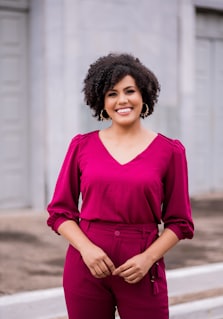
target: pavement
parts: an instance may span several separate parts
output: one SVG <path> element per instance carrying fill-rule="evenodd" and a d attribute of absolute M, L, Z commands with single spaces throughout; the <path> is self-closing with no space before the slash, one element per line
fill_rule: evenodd
<path fill-rule="evenodd" d="M 5 210 L 0 212 L 0 261 L 1 265 L 0 272 L 0 296 L 4 297 L 18 293 L 23 293 L 61 287 L 63 266 L 67 244 L 64 239 L 51 231 L 46 225 L 47 213 L 42 211 L 24 210 Z M 191 240 L 182 241 L 166 255 L 166 266 L 169 273 L 174 270 L 197 266 L 214 265 L 223 262 L 223 238 L 222 234 L 223 224 L 223 196 L 196 198 L 192 200 L 193 215 L 195 224 L 195 237 Z M 181 293 L 170 296 L 170 302 L 171 306 L 180 305 L 205 300 L 212 298 L 223 298 L 223 285 L 197 291 L 194 289 L 185 293 Z"/>

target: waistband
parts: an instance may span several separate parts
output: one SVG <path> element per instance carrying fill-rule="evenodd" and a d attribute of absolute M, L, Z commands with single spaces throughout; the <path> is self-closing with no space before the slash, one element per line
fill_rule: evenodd
<path fill-rule="evenodd" d="M 91 230 L 96 230 L 99 232 L 101 232 L 109 234 L 115 234 L 115 236 L 129 235 L 133 236 L 150 234 L 152 232 L 157 232 L 158 234 L 158 225 L 154 223 L 138 224 L 116 223 L 107 222 L 101 221 L 95 221 L 81 220 L 80 223 L 80 227 L 84 230 L 86 231 Z"/>

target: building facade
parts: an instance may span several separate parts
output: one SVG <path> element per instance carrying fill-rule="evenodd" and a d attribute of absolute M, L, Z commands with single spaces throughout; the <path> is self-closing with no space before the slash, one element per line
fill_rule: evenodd
<path fill-rule="evenodd" d="M 70 139 L 76 134 L 100 128 L 108 123 L 98 123 L 83 102 L 82 83 L 90 63 L 100 56 L 112 52 L 129 52 L 139 57 L 157 76 L 161 85 L 161 94 L 153 115 L 145 120 L 145 125 L 171 137 L 180 139 L 186 147 L 188 160 L 190 192 L 191 196 L 207 193 L 223 193 L 223 58 L 223 0 L 69 0 L 0 0 L 0 164 L 0 209 L 28 207 L 42 209 L 51 198 L 58 173 Z"/>

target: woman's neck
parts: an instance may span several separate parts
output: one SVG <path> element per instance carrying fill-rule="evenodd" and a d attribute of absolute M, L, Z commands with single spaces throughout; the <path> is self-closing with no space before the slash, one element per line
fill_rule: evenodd
<path fill-rule="evenodd" d="M 111 126 L 106 129 L 108 134 L 112 135 L 113 137 L 122 138 L 140 135 L 141 133 L 145 132 L 145 128 L 140 124 L 142 123 L 137 123 L 136 125 L 132 126 L 121 126 L 112 124 Z"/>

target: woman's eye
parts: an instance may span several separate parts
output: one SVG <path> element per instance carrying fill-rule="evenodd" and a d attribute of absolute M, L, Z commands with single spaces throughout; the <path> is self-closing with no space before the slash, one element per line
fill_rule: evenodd
<path fill-rule="evenodd" d="M 132 90 L 127 90 L 127 94 L 131 94 L 135 92 L 135 90 L 131 89 Z"/>
<path fill-rule="evenodd" d="M 115 92 L 111 92 L 107 94 L 108 97 L 112 97 L 117 95 L 116 94 Z"/>

